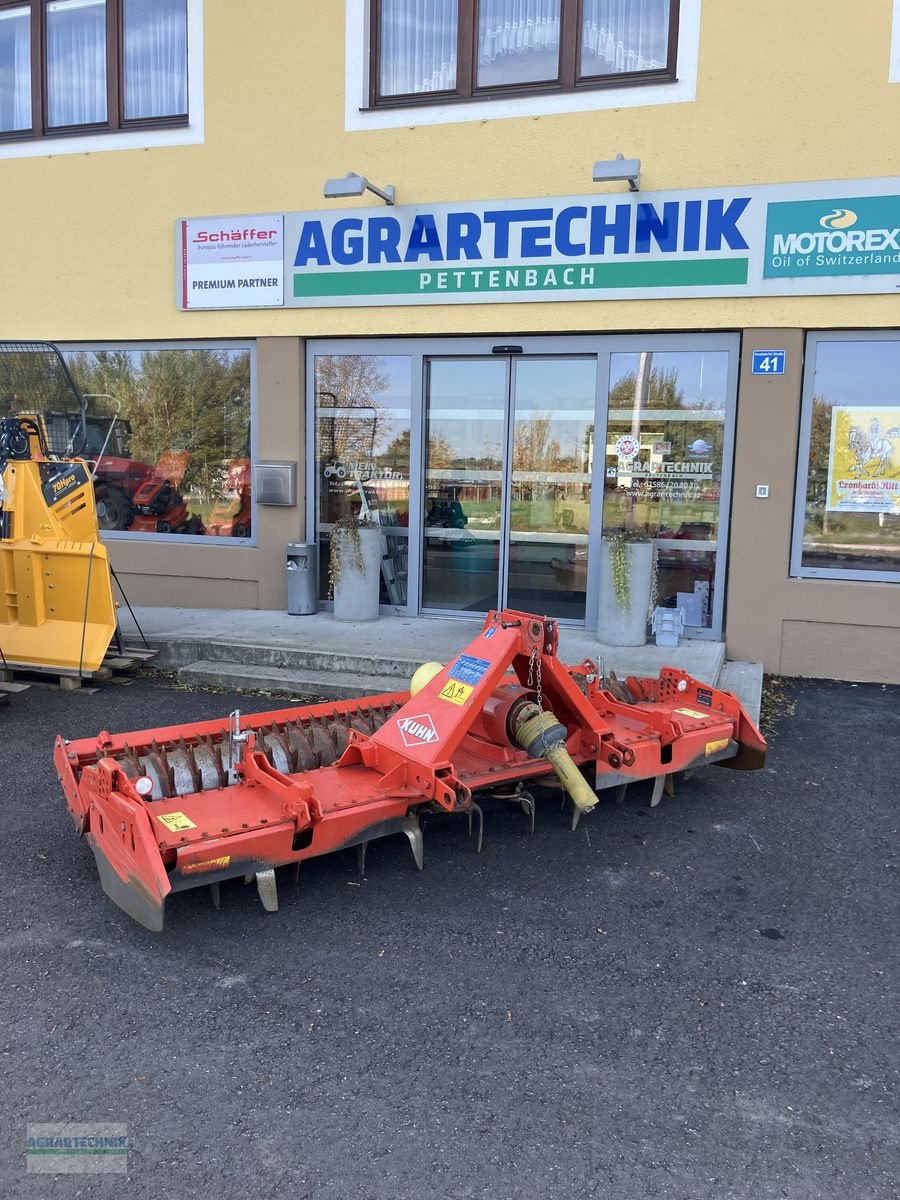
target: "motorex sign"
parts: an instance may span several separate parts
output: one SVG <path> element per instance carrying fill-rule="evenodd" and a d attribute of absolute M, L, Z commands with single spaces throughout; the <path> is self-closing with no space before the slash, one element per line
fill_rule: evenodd
<path fill-rule="evenodd" d="M 764 277 L 773 279 L 817 276 L 900 275 L 900 194 L 876 196 L 860 196 L 770 203 L 768 207 Z"/>
<path fill-rule="evenodd" d="M 336 204 L 324 210 L 283 214 L 283 305 L 293 307 L 478 303 L 897 292 L 900 279 L 900 178 L 637 193 L 600 192 L 591 195 L 372 207 Z M 214 279 L 203 283 L 205 306 L 219 306 Z M 244 217 L 227 219 L 243 230 Z"/>

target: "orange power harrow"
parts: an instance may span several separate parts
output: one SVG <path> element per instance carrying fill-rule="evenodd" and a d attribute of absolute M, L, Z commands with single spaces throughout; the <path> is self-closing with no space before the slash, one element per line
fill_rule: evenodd
<path fill-rule="evenodd" d="M 122 909 L 150 930 L 161 930 L 169 893 L 208 884 L 218 907 L 220 881 L 233 877 L 255 878 L 265 908 L 278 908 L 274 869 L 355 845 L 363 871 L 366 844 L 375 838 L 403 832 L 410 841 L 417 866 L 424 864 L 420 814 L 427 810 L 460 813 L 483 824 L 479 801 L 489 798 L 515 802 L 534 818 L 534 801 L 523 782 L 555 772 L 574 804 L 574 823 L 598 801 L 580 769 L 595 767 L 597 791 L 613 788 L 619 800 L 629 782 L 652 778 L 654 805 L 671 775 L 706 763 L 751 770 L 764 763 L 766 743 L 736 698 L 668 667 L 655 679 L 630 679 L 613 694 L 590 661 L 568 668 L 557 659 L 558 631 L 554 620 L 508 610 L 490 613 L 476 640 L 418 690 L 290 708 L 243 717 L 237 711 L 225 719 L 76 741 L 55 740 L 55 762 L 72 817 L 94 851 L 104 891 Z"/>

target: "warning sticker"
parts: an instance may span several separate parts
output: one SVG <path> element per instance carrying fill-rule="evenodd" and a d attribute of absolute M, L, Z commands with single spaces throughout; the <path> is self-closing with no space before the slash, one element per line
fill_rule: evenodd
<path fill-rule="evenodd" d="M 439 697 L 453 704 L 460 706 L 464 705 L 474 690 L 472 685 L 457 682 L 451 679 L 441 691 Z"/>
<path fill-rule="evenodd" d="M 697 720 L 706 720 L 709 718 L 710 714 L 687 708 L 678 708 L 673 711 L 679 714 L 687 716 Z"/>
<path fill-rule="evenodd" d="M 199 862 L 187 863 L 182 866 L 180 871 L 184 874 L 209 871 L 227 868 L 231 861 L 231 855 L 226 855 Z"/>
<path fill-rule="evenodd" d="M 158 815 L 157 819 L 171 832 L 178 832 L 196 828 L 196 825 L 181 811 Z"/>
<path fill-rule="evenodd" d="M 449 678 L 474 687 L 478 684 L 491 665 L 489 661 L 471 655 L 460 655 L 450 668 Z"/>
<path fill-rule="evenodd" d="M 726 749 L 729 745 L 730 739 L 727 737 L 708 742 L 705 747 L 705 755 L 709 756 L 722 750 Z"/>

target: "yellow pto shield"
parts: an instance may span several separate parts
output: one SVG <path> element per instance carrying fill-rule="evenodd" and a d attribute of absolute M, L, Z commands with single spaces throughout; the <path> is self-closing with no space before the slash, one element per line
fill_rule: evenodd
<path fill-rule="evenodd" d="M 0 480 L 0 490 L 7 491 L 2 503 L 5 530 L 0 541 L 0 582 L 3 591 L 0 606 L 0 647 L 8 664 L 90 672 L 99 668 L 116 630 L 116 612 L 106 547 L 99 542 L 93 487 L 89 471 L 81 460 L 55 461 L 9 460 Z"/>

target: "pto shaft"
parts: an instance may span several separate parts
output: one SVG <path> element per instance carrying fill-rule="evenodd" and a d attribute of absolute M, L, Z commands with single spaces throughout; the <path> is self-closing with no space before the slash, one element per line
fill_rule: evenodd
<path fill-rule="evenodd" d="M 552 712 L 540 710 L 536 704 L 528 703 L 521 707 L 515 716 L 513 732 L 518 743 L 531 757 L 542 757 L 546 759 L 575 806 L 580 812 L 590 812 L 599 800 L 569 754 L 565 744 L 567 731 Z"/>

